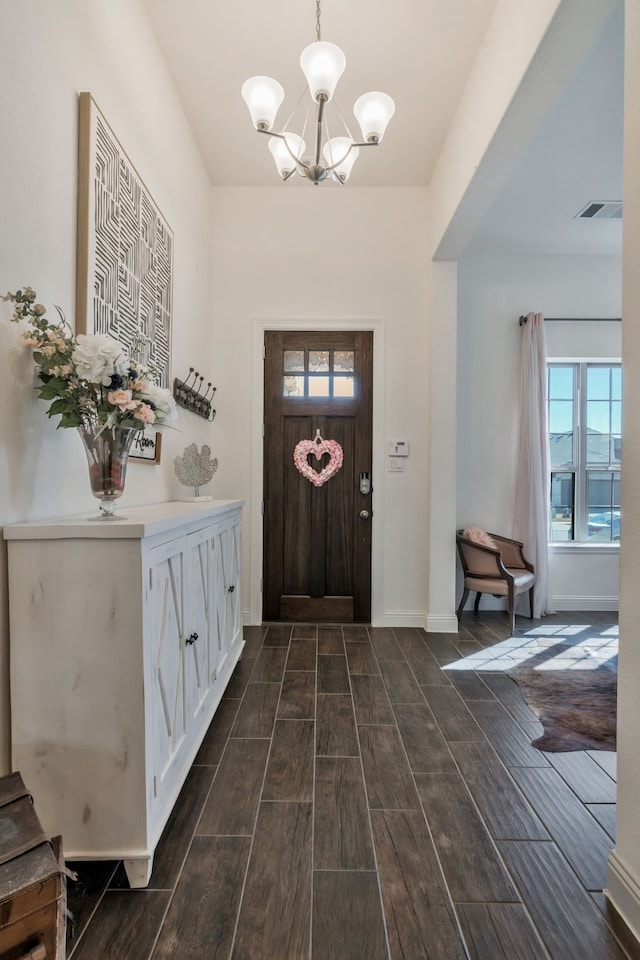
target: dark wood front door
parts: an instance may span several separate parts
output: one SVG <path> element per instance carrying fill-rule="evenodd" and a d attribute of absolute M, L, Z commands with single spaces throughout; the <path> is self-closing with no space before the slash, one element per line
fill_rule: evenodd
<path fill-rule="evenodd" d="M 358 622 L 371 621 L 371 487 L 373 336 L 371 332 L 277 332 L 265 332 L 264 544 L 263 573 L 263 616 L 264 620 Z M 302 475 L 294 463 L 294 450 L 301 441 L 315 441 L 319 431 L 320 439 L 339 443 L 343 456 L 341 468 L 320 486 Z M 336 454 L 329 450 L 318 460 L 312 451 L 305 461 L 318 474 Z"/>

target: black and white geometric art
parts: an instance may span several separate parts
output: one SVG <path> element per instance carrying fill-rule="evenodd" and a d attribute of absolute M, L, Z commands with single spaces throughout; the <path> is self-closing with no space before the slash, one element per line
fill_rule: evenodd
<path fill-rule="evenodd" d="M 106 333 L 119 341 L 132 356 L 134 343 L 138 345 L 137 358 L 141 363 L 154 366 L 160 371 L 160 386 L 170 388 L 172 301 L 173 234 L 146 187 L 89 93 L 80 93 L 77 305 L 76 332 Z"/>

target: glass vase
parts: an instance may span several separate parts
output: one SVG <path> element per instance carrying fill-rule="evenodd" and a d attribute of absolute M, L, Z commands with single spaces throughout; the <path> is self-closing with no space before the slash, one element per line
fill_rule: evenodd
<path fill-rule="evenodd" d="M 132 442 L 137 431 L 132 428 L 101 429 L 101 424 L 85 423 L 77 428 L 83 442 L 88 462 L 91 491 L 99 501 L 100 515 L 94 519 L 110 520 L 126 518 L 115 516 L 116 501 L 124 491 L 127 463 Z"/>

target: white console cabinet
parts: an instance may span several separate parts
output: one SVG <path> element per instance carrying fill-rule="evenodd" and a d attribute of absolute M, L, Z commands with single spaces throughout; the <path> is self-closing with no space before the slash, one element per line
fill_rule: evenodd
<path fill-rule="evenodd" d="M 4 532 L 9 554 L 12 763 L 27 783 L 47 835 L 61 834 L 67 859 L 123 859 L 131 886 L 145 886 L 150 878 L 154 849 L 242 650 L 240 570 L 241 501 L 215 501 L 201 504 L 172 503 L 122 510 L 127 519 L 97 521 L 75 518 L 7 526 Z"/>

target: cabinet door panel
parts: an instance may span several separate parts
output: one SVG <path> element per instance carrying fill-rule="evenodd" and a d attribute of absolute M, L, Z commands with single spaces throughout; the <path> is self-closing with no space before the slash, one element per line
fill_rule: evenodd
<path fill-rule="evenodd" d="M 186 631 L 184 652 L 185 664 L 185 685 L 188 716 L 192 719 L 197 716 L 208 696 L 211 686 L 211 676 L 215 671 L 215 660 L 211 663 L 212 648 L 209 641 L 212 591 L 211 528 L 192 533 L 187 539 L 188 585 L 189 595 L 187 599 L 186 621 L 185 625 Z"/>
<path fill-rule="evenodd" d="M 158 799 L 162 796 L 166 782 L 170 777 L 172 763 L 184 740 L 186 727 L 182 644 L 184 635 L 183 603 L 184 541 L 180 540 L 179 546 L 174 543 L 165 545 L 152 553 L 151 579 L 153 586 L 152 618 L 153 628 L 151 632 L 153 681 L 152 686 L 154 791 Z"/>

